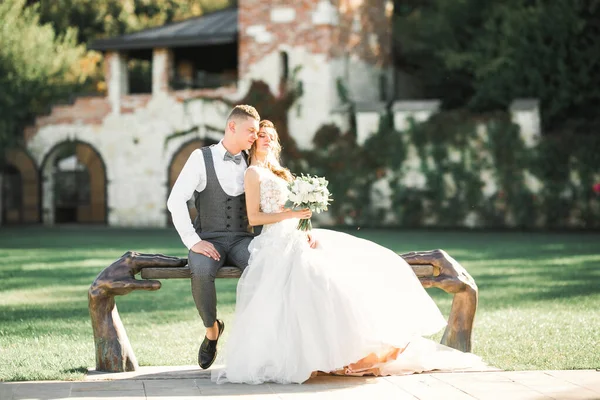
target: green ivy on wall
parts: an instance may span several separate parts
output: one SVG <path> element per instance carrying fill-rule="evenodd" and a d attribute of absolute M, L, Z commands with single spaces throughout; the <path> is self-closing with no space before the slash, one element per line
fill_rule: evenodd
<path fill-rule="evenodd" d="M 342 132 L 335 126 L 323 126 L 314 138 L 315 149 L 304 154 L 312 172 L 329 177 L 335 200 L 331 207 L 336 223 L 373 226 L 390 224 L 370 211 L 370 195 L 373 182 L 380 178 L 380 171 L 386 171 L 392 193 L 392 212 L 394 224 L 409 227 L 427 226 L 450 227 L 470 226 L 492 228 L 576 228 L 591 229 L 600 227 L 600 194 L 592 190 L 600 174 L 600 140 L 591 134 L 580 141 L 566 142 L 557 137 L 542 137 L 536 146 L 528 148 L 523 141 L 518 126 L 512 122 L 508 112 L 475 114 L 460 110 L 438 112 L 425 122 L 410 121 L 409 128 L 402 132 L 394 130 L 391 114 L 383 114 L 378 128 L 361 147 L 356 142 L 356 134 Z M 408 167 L 411 147 L 417 158 L 417 172 L 423 178 L 424 184 L 415 186 L 404 181 L 407 175 L 416 172 Z M 528 186 L 527 179 L 535 179 L 540 188 Z"/>

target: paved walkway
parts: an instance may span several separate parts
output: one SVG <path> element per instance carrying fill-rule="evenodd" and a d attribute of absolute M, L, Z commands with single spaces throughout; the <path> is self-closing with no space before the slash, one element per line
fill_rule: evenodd
<path fill-rule="evenodd" d="M 170 399 L 181 400 L 202 398 L 223 400 L 230 399 L 245 400 L 348 399 L 384 400 L 425 399 L 445 400 L 482 399 L 530 400 L 553 399 L 567 400 L 574 399 L 600 400 L 600 372 L 592 370 L 566 371 L 536 371 L 508 372 L 500 371 L 453 373 L 436 373 L 394 377 L 366 378 L 321 376 L 312 379 L 301 385 L 287 385 L 267 384 L 254 386 L 234 384 L 217 385 L 211 382 L 209 373 L 194 366 L 179 367 L 144 367 L 134 373 L 110 374 L 90 372 L 85 381 L 69 382 L 28 382 L 0 383 L 0 400 L 43 399 L 123 399 L 148 400 Z"/>

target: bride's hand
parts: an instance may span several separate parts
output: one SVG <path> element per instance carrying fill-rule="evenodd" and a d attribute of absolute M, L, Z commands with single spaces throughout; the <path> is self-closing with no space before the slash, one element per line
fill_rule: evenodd
<path fill-rule="evenodd" d="M 309 247 L 313 249 L 316 248 L 317 244 L 317 242 L 315 238 L 310 234 L 307 235 L 309 246 Z"/>
<path fill-rule="evenodd" d="M 306 208 L 306 209 L 290 211 L 291 215 L 290 218 L 309 219 L 312 217 L 312 212 L 310 209 Z"/>

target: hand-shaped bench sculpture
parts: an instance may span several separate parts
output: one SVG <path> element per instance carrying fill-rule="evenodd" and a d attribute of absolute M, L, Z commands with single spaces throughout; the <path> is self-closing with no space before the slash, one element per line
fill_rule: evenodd
<path fill-rule="evenodd" d="M 118 313 L 114 296 L 124 295 L 134 290 L 159 290 L 162 284 L 157 279 L 190 278 L 190 270 L 186 267 L 188 259 L 155 254 L 142 254 L 130 251 L 101 272 L 92 284 L 88 292 L 89 308 L 94 335 L 96 354 L 96 370 L 101 371 L 116 372 L 133 371 L 139 368 L 137 361 Z M 454 295 L 447 327 L 441 340 L 442 344 L 467 352 L 471 350 L 471 335 L 478 299 L 478 289 L 473 279 L 459 263 L 442 250 L 412 252 L 401 255 L 411 266 L 425 288 L 436 287 Z M 216 278 L 238 278 L 241 274 L 239 269 L 232 267 L 222 267 Z M 134 277 L 141 272 L 142 281 Z"/>
<path fill-rule="evenodd" d="M 177 268 L 187 265 L 187 259 L 165 256 L 158 254 L 142 254 L 130 251 L 101 272 L 96 278 L 90 287 L 88 293 L 88 304 L 94 335 L 96 354 L 96 370 L 114 372 L 132 371 L 138 369 L 138 364 L 117 310 L 114 296 L 125 295 L 134 290 L 158 290 L 161 286 L 160 281 L 148 280 L 138 280 L 134 277 L 145 267 Z"/>

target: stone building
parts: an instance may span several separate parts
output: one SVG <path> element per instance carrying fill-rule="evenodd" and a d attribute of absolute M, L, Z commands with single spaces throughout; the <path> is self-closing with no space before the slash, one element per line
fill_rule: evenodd
<path fill-rule="evenodd" d="M 359 104 L 371 111 L 390 97 L 391 0 L 239 0 L 236 7 L 151 29 L 95 42 L 91 48 L 103 52 L 107 90 L 106 96 L 79 97 L 71 104 L 54 106 L 49 114 L 40 116 L 24 131 L 25 149 L 10 151 L 2 178 L 1 215 L 3 224 L 26 223 L 96 223 L 114 226 L 167 226 L 169 217 L 165 203 L 170 189 L 189 154 L 197 147 L 218 141 L 222 136 L 226 116 L 231 106 L 245 96 L 253 81 L 264 81 L 274 95 L 279 94 L 291 79 L 302 84 L 303 94 L 287 112 L 288 131 L 302 149 L 310 146 L 312 137 L 321 125 L 339 120 L 340 87 Z M 132 59 L 150 64 L 151 86 L 142 91 L 129 75 Z"/>
<path fill-rule="evenodd" d="M 23 132 L 25 148 L 9 151 L 6 158 L 8 162 L 0 176 L 0 224 L 41 223 L 49 225 L 64 223 L 90 223 L 134 227 L 162 227 L 170 224 L 166 203 L 169 192 L 190 153 L 200 146 L 217 142 L 223 135 L 226 117 L 232 105 L 246 100 L 255 82 L 262 82 L 274 99 L 284 99 L 289 87 L 302 87 L 302 95 L 284 110 L 286 131 L 299 148 L 310 148 L 314 134 L 325 124 L 337 124 L 344 133 L 351 127 L 347 104 L 353 103 L 357 140 L 360 145 L 376 130 L 382 113 L 392 112 L 395 130 L 405 130 L 411 121 L 424 121 L 439 109 L 439 100 L 407 100 L 403 84 L 390 66 L 392 1 L 385 0 L 238 0 L 238 6 L 198 17 L 122 36 L 96 41 L 91 47 L 104 55 L 106 96 L 80 96 L 71 104 L 54 106 L 47 115 L 41 115 Z M 535 146 L 541 134 L 538 101 L 516 100 L 510 110 L 513 120 L 521 129 L 521 136 L 527 147 Z M 416 150 L 407 143 L 409 150 L 403 166 L 402 186 L 419 188 L 425 181 Z M 481 171 L 481 178 L 486 184 L 486 197 L 497 190 L 492 171 Z M 142 82 L 131 70 L 141 65 L 146 66 L 147 76 Z M 379 190 L 388 193 L 390 188 L 382 181 Z M 384 200 L 389 193 L 377 195 Z M 534 183 L 532 192 L 540 190 Z"/>

